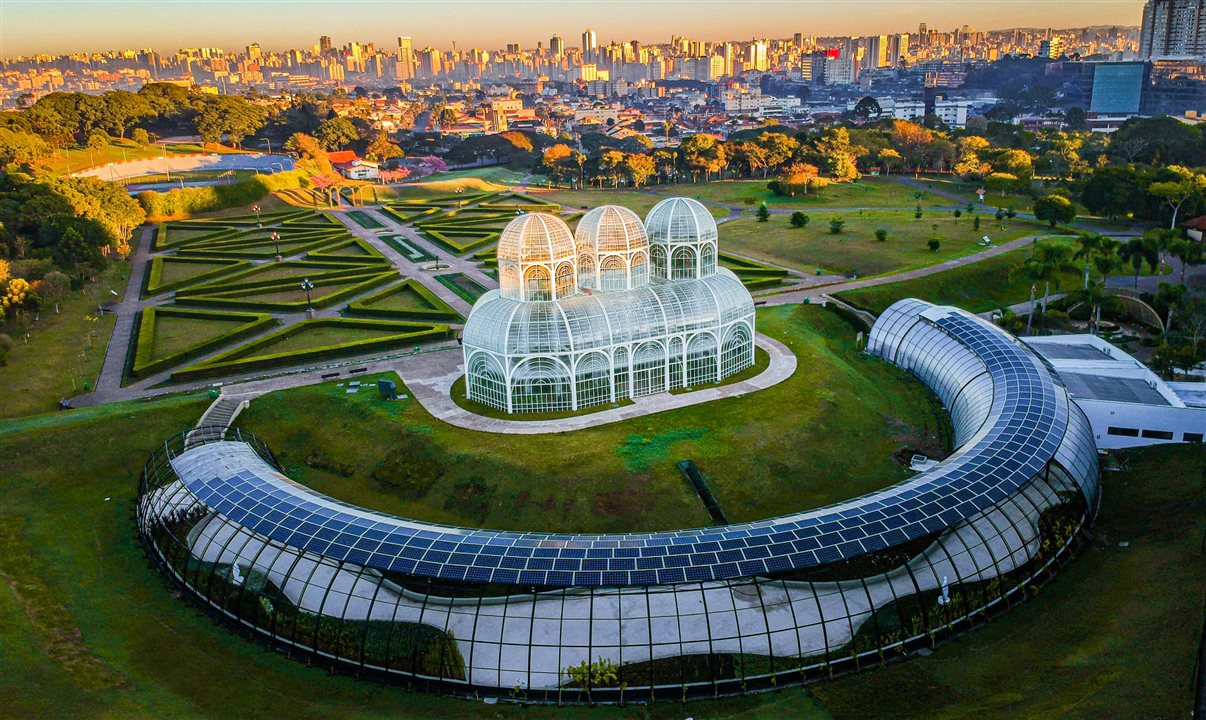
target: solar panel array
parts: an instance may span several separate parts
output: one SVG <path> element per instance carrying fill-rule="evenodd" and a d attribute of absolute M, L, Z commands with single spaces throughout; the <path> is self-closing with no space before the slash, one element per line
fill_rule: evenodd
<path fill-rule="evenodd" d="M 541 587 L 619 587 L 660 585 L 762 576 L 810 568 L 883 550 L 948 528 L 1001 502 L 1042 471 L 1062 443 L 1068 426 L 1068 402 L 1043 363 L 1006 334 L 963 312 L 919 303 L 911 307 L 902 322 L 928 325 L 977 358 L 991 379 L 992 402 L 983 424 L 965 446 L 936 468 L 891 488 L 827 508 L 753 523 L 667 532 L 601 535 L 508 532 L 440 526 L 377 513 L 336 501 L 293 483 L 243 443 L 226 441 L 189 449 L 172 460 L 173 469 L 199 501 L 234 522 L 280 543 L 330 558 L 380 570 L 442 580 Z M 895 349 L 910 331 L 905 328 L 895 340 L 871 344 L 882 354 Z"/>

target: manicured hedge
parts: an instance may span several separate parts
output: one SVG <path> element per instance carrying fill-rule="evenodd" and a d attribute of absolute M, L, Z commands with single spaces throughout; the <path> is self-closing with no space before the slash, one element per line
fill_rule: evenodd
<path fill-rule="evenodd" d="M 156 295 L 186 287 L 197 285 L 251 266 L 250 260 L 229 260 L 165 256 L 159 256 L 151 258 L 151 263 L 144 282 L 143 296 L 149 296 Z M 225 266 L 172 282 L 166 284 L 162 283 L 162 276 L 165 262 L 192 264 L 213 264 L 217 262 L 225 263 Z"/>
<path fill-rule="evenodd" d="M 130 371 L 131 377 L 148 377 L 168 368 L 176 366 L 203 356 L 217 349 L 256 334 L 279 322 L 266 313 L 221 313 L 172 307 L 151 307 L 143 310 L 140 315 L 134 358 Z M 152 358 L 156 318 L 166 316 L 197 319 L 230 320 L 244 320 L 244 323 L 222 334 L 169 356 L 156 359 Z"/>
<path fill-rule="evenodd" d="M 321 318 L 301 322 L 200 364 L 172 373 L 172 381 L 178 381 L 227 375 L 307 362 L 316 362 L 345 356 L 410 346 L 418 343 L 450 338 L 453 334 L 448 325 L 432 325 L 374 320 L 335 319 Z M 255 352 L 300 332 L 324 325 L 339 325 L 351 328 L 380 329 L 396 328 L 400 331 L 395 335 L 314 348 L 302 351 L 253 356 Z"/>
<path fill-rule="evenodd" d="M 245 289 L 233 292 L 214 292 L 206 294 L 178 294 L 176 298 L 177 303 L 200 307 L 207 307 L 223 309 L 234 308 L 244 308 L 282 313 L 301 312 L 306 309 L 306 301 L 283 302 L 261 301 L 239 297 L 239 295 L 252 295 L 276 289 L 284 290 L 297 287 L 297 283 L 289 279 L 285 285 L 263 287 L 252 290 Z M 319 309 L 329 307 L 349 297 L 353 297 L 398 277 L 393 270 L 369 275 L 362 281 L 326 295 L 312 295 L 312 308 Z M 324 285 L 315 282 L 315 290 L 320 290 Z M 342 279 L 346 281 L 358 279 L 358 277 Z M 326 285 L 341 283 L 337 280 Z"/>
<path fill-rule="evenodd" d="M 429 238 L 454 254 L 459 256 L 482 248 L 498 240 L 500 233 L 495 230 L 485 230 L 476 232 L 466 231 L 459 231 L 447 232 L 430 228 L 423 228 L 422 232 Z"/>
<path fill-rule="evenodd" d="M 376 264 L 352 264 L 302 260 L 267 264 L 251 267 L 238 273 L 219 280 L 188 288 L 187 292 L 182 294 L 194 295 L 222 294 L 255 290 L 259 291 L 279 288 L 288 289 L 297 287 L 303 277 L 308 277 L 317 285 L 338 280 L 344 280 L 362 277 L 366 278 L 384 272 L 383 268 Z M 281 267 L 300 270 L 300 274 L 288 277 L 262 278 L 258 277 Z"/>
<path fill-rule="evenodd" d="M 139 193 L 138 200 L 150 218 L 179 216 L 251 204 L 261 199 L 273 191 L 298 188 L 302 180 L 301 175 L 293 170 L 273 175 L 259 175 L 238 183 L 200 187 L 176 188 L 165 193 L 146 191 Z"/>
<path fill-rule="evenodd" d="M 409 223 L 424 217 L 430 217 L 436 215 L 442 211 L 442 207 L 436 207 L 388 205 L 383 208 L 383 211 L 393 216 L 403 223 Z"/>
<path fill-rule="evenodd" d="M 321 250 L 309 252 L 306 258 L 332 263 L 368 264 L 388 264 L 388 260 L 383 254 L 368 242 L 360 238 L 353 237 L 345 241 L 325 248 Z M 338 254 L 338 250 L 351 247 L 359 248 L 365 252 L 361 254 Z"/>
<path fill-rule="evenodd" d="M 412 278 L 349 304 L 346 311 L 349 316 L 390 318 L 452 322 L 459 322 L 463 319 L 459 314 L 420 282 Z M 430 305 L 430 309 L 402 309 L 374 307 L 374 304 L 393 295 L 408 290 L 414 292 Z"/>

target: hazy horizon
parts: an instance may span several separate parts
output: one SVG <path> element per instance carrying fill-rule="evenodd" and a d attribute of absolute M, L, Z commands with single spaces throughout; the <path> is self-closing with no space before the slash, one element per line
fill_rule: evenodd
<path fill-rule="evenodd" d="M 527 50 L 559 33 L 568 47 L 579 47 L 582 30 L 594 28 L 600 44 L 631 39 L 650 44 L 668 42 L 672 33 L 707 41 L 789 36 L 796 31 L 812 36 L 883 34 L 916 31 L 919 23 L 948 31 L 966 24 L 982 30 L 1028 27 L 1070 28 L 1097 25 L 1139 26 L 1144 0 L 1066 0 L 1055 5 L 1048 0 L 982 0 L 978 2 L 891 0 L 604 0 L 474 0 L 453 3 L 448 0 L 353 0 L 338 3 L 328 0 L 103 0 L 0 0 L 0 57 L 149 48 L 168 53 L 184 47 L 217 47 L 230 50 L 258 42 L 266 51 L 310 47 L 322 35 L 330 35 L 337 46 L 357 40 L 391 48 L 397 36 L 412 36 L 415 47 L 496 49 L 517 41 Z"/>

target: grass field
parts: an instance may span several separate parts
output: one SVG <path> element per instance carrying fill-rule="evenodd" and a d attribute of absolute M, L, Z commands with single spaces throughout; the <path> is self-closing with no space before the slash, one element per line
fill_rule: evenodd
<path fill-rule="evenodd" d="M 245 318 L 223 319 L 217 317 L 204 319 L 180 317 L 156 317 L 151 359 L 164 358 L 175 354 L 228 332 L 245 323 Z"/>
<path fill-rule="evenodd" d="M 1017 274 L 1032 250 L 1026 248 L 1009 252 L 971 264 L 925 277 L 890 284 L 838 293 L 837 297 L 877 314 L 900 299 L 914 297 L 938 304 L 957 306 L 973 312 L 985 312 L 1028 300 L 1032 282 Z M 1052 285 L 1052 293 L 1080 288 L 1082 280 L 1080 273 L 1064 273 L 1059 282 Z M 1043 289 L 1040 285 L 1037 291 L 1041 294 Z"/>
<path fill-rule="evenodd" d="M 913 207 L 919 203 L 924 207 L 952 205 L 950 201 L 934 194 L 924 193 L 922 199 L 915 198 L 916 189 L 891 180 L 866 178 L 857 183 L 833 184 L 813 195 L 792 197 L 775 196 L 767 187 L 769 180 L 727 181 L 706 183 L 657 186 L 653 188 L 658 193 L 696 198 L 702 201 L 754 207 L 764 202 L 769 206 L 779 206 L 804 209 L 811 208 L 895 208 Z"/>
<path fill-rule="evenodd" d="M 131 510 L 138 474 L 147 455 L 167 436 L 196 421 L 210 401 L 197 395 L 145 403 L 121 403 L 0 423 L 0 704 L 5 718 L 241 720 L 250 717 L 452 720 L 539 720 L 563 718 L 680 720 L 687 715 L 708 720 L 934 718 L 1183 718 L 1189 716 L 1191 679 L 1206 573 L 1200 550 L 1206 447 L 1166 446 L 1131 453 L 1127 471 L 1107 475 L 1095 540 L 1056 580 L 1025 604 L 926 657 L 800 689 L 722 701 L 587 709 L 498 705 L 429 696 L 312 669 L 232 635 L 174 596 L 147 562 L 135 539 Z"/>
<path fill-rule="evenodd" d="M 1049 232 L 1045 225 L 1023 220 L 1005 220 L 1002 226 L 990 217 L 982 218 L 980 231 L 975 230 L 973 220 L 966 215 L 957 220 L 950 212 L 932 211 L 915 220 L 913 212 L 887 211 L 842 214 L 845 226 L 841 234 L 831 234 L 829 224 L 837 215 L 814 215 L 806 228 L 792 228 L 786 216 L 774 216 L 766 223 L 745 217 L 723 224 L 720 229 L 720 248 L 811 273 L 819 266 L 824 272 L 870 277 L 924 267 L 971 254 L 983 249 L 978 244 L 986 234 L 995 242 L 1002 243 L 1022 236 Z M 927 242 L 930 237 L 940 237 L 940 249 L 935 252 L 928 249 Z M 888 239 L 881 243 L 874 236 L 877 229 L 889 231 Z"/>
<path fill-rule="evenodd" d="M 552 191 L 531 191 L 532 195 L 541 199 L 562 204 L 578 211 L 584 207 L 590 209 L 604 205 L 621 205 L 634 211 L 643 219 L 654 205 L 667 198 L 664 196 L 641 192 L 618 190 L 556 190 Z M 729 212 L 724 208 L 712 205 L 708 209 L 718 219 L 726 216 Z"/>
<path fill-rule="evenodd" d="M 60 303 L 60 314 L 55 315 L 52 304 L 42 309 L 38 321 L 30 321 L 28 342 L 10 323 L 8 330 L 14 343 L 5 366 L 0 367 L 0 385 L 3 389 L 0 417 L 14 417 L 53 410 L 60 399 L 82 394 L 85 383 L 94 384 L 99 373 L 114 322 L 114 315 L 97 316 L 96 305 L 119 299 L 110 294 L 110 288 L 121 295 L 126 287 L 122 276 L 129 272 L 129 263 L 117 262 L 94 282 Z"/>
<path fill-rule="evenodd" d="M 945 418 L 926 389 L 889 366 L 853 350 L 855 331 L 834 314 L 814 306 L 761 310 L 758 329 L 788 344 L 798 356 L 801 370 L 779 386 L 758 393 L 573 433 L 525 438 L 522 457 L 515 456 L 515 437 L 462 430 L 438 422 L 413 400 L 384 404 L 370 392 L 349 395 L 332 383 L 259 397 L 239 419 L 240 426 L 266 439 L 296 479 L 345 500 L 432 521 L 512 528 L 573 531 L 660 529 L 707 524 L 708 515 L 675 466 L 679 460 L 694 459 L 731 521 L 751 520 L 833 502 L 896 482 L 907 474 L 892 456 L 906 447 L 941 457 L 945 441 Z M 850 442 L 834 442 L 834 427 Z"/>

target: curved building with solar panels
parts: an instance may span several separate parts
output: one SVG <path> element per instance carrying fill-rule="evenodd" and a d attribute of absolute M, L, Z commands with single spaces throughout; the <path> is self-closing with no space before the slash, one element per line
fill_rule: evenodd
<path fill-rule="evenodd" d="M 437 691 L 539 702 L 705 697 L 766 689 L 864 667 L 932 645 L 1018 603 L 1067 559 L 1096 512 L 1099 490 L 1096 451 L 1088 423 L 1048 364 L 1014 337 L 963 311 L 906 299 L 887 310 L 871 331 L 868 351 L 915 374 L 943 401 L 951 416 L 956 450 L 945 461 L 895 486 L 831 506 L 744 524 L 648 533 L 593 535 L 511 532 L 435 525 L 377 513 L 328 498 L 289 480 L 266 447 L 248 435 L 194 430 L 164 444 L 144 466 L 137 506 L 139 530 L 149 555 L 184 593 L 238 631 L 314 662 Z"/>
<path fill-rule="evenodd" d="M 754 361 L 754 305 L 748 290 L 729 270 L 717 267 L 717 225 L 708 210 L 695 200 L 675 197 L 661 202 L 648 213 L 649 232 L 636 214 L 621 206 L 602 206 L 585 214 L 574 233 L 556 216 L 534 212 L 517 218 L 501 232 L 498 249 L 500 289 L 485 294 L 473 307 L 463 332 L 466 393 L 470 399 L 501 410 L 518 413 L 573 410 L 666 391 L 718 382 L 751 366 Z"/>

